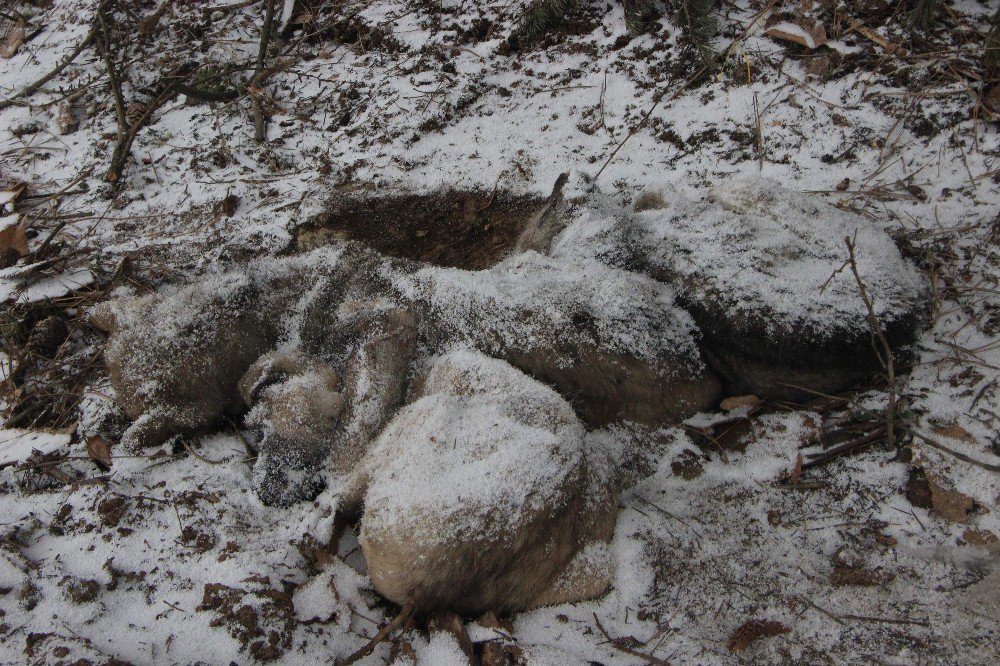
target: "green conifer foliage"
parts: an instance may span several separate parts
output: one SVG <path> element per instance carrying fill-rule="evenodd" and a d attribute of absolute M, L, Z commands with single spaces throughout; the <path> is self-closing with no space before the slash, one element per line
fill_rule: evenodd
<path fill-rule="evenodd" d="M 626 27 L 629 33 L 633 35 L 637 35 L 647 31 L 652 23 L 658 18 L 658 14 L 656 6 L 656 0 L 623 0 Z"/>
<path fill-rule="evenodd" d="M 519 26 L 515 32 L 516 36 L 521 40 L 530 42 L 542 37 L 556 27 L 564 20 L 567 13 L 578 6 L 580 0 L 535 0 L 525 10 Z"/>
<path fill-rule="evenodd" d="M 926 31 L 930 30 L 937 21 L 939 10 L 939 0 L 916 0 L 914 8 L 909 14 L 910 20 L 913 25 L 921 30 Z"/>
<path fill-rule="evenodd" d="M 714 12 L 715 0 L 681 0 L 681 8 L 680 13 L 683 20 L 682 29 L 690 43 L 702 61 L 707 66 L 712 67 L 716 64 L 717 54 L 714 49 L 713 40 L 716 33 L 717 25 Z"/>

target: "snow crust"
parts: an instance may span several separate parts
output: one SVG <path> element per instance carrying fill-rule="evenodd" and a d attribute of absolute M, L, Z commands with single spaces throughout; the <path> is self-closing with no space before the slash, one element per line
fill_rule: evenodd
<path fill-rule="evenodd" d="M 0 468 L 26 461 L 35 452 L 43 454 L 49 454 L 66 448 L 71 440 L 70 434 L 47 433 L 47 432 L 0 429 Z"/>

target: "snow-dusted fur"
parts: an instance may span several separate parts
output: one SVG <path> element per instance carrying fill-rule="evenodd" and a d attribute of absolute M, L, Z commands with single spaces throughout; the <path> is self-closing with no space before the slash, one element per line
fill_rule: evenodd
<path fill-rule="evenodd" d="M 568 403 L 552 390 L 507 364 L 472 351 L 455 351 L 435 361 L 415 401 L 398 413 L 375 443 L 360 470 L 366 488 L 360 541 L 373 584 L 384 596 L 400 604 L 412 603 L 424 610 L 451 609 L 474 615 L 490 610 L 501 612 L 525 609 L 546 603 L 577 601 L 605 592 L 613 575 L 606 555 L 602 558 L 600 544 L 611 540 L 618 504 L 605 460 L 584 448 L 585 430 Z"/>
<path fill-rule="evenodd" d="M 897 366 L 904 365 L 926 311 L 929 298 L 918 270 L 903 257 L 887 232 L 861 215 L 826 204 L 818 198 L 782 188 L 777 182 L 761 179 L 742 179 L 714 186 L 703 201 L 691 201 L 670 188 L 653 188 L 637 196 L 630 213 L 605 204 L 595 212 L 594 200 L 602 200 L 601 195 L 589 195 L 552 252 L 561 259 L 596 258 L 605 263 L 642 272 L 672 286 L 700 329 L 704 356 L 731 393 L 751 393 L 775 399 L 804 401 L 823 393 L 837 393 L 883 370 L 872 344 L 871 323 L 854 274 L 846 264 L 849 254 L 846 238 L 854 244 L 857 272 L 873 305 L 878 322 L 897 355 Z"/>
<path fill-rule="evenodd" d="M 134 422 L 123 437 L 123 444 L 131 449 L 157 445 L 173 435 L 198 431 L 214 424 L 226 412 L 241 407 L 237 384 L 251 363 L 278 343 L 283 319 L 287 316 L 288 271 L 264 272 L 255 270 L 222 275 L 179 289 L 169 289 L 131 301 L 103 304 L 94 317 L 111 334 L 104 353 L 119 405 Z"/>
<path fill-rule="evenodd" d="M 322 483 L 322 470 L 330 453 L 330 443 L 336 436 L 345 400 L 340 388 L 340 380 L 333 368 L 319 359 L 302 354 L 274 352 L 261 356 L 244 375 L 239 384 L 241 398 L 253 407 L 246 417 L 246 424 L 254 431 L 259 450 L 254 472 L 254 484 L 262 501 L 272 505 L 289 505 L 318 490 Z"/>
<path fill-rule="evenodd" d="M 389 598 L 430 608 L 510 611 L 598 594 L 604 589 L 600 543 L 613 529 L 619 480 L 582 447 L 585 428 L 617 423 L 656 428 L 682 420 L 715 405 L 723 377 L 730 390 L 753 390 L 771 398 L 810 397 L 804 390 L 832 392 L 879 370 L 871 350 L 867 316 L 840 245 L 846 235 L 856 239 L 858 270 L 894 345 L 912 341 L 924 298 L 914 271 L 885 234 L 858 217 L 758 181 L 716 189 L 706 202 L 689 202 L 664 191 L 647 195 L 633 211 L 614 206 L 596 192 L 577 202 L 574 221 L 557 237 L 551 257 L 526 250 L 482 272 L 442 268 L 384 257 L 360 244 L 339 242 L 298 257 L 275 259 L 114 307 L 106 358 L 120 403 L 135 421 L 125 437 L 131 445 L 158 444 L 167 437 L 206 428 L 227 411 L 246 406 L 259 451 L 253 477 L 255 490 L 264 503 L 286 505 L 311 497 L 329 483 L 349 512 L 363 504 L 363 546 L 375 585 Z M 614 468 L 625 471 L 643 452 L 629 450 Z"/>

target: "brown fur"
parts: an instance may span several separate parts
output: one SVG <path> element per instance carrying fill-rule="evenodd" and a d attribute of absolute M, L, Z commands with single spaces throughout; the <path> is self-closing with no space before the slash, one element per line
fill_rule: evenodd
<path fill-rule="evenodd" d="M 158 445 L 174 434 L 194 432 L 211 426 L 223 414 L 240 406 L 237 383 L 254 360 L 277 343 L 280 313 L 269 307 L 263 307 L 263 298 L 254 284 L 238 284 L 222 291 L 207 290 L 197 285 L 182 290 L 172 298 L 152 295 L 115 307 L 113 316 L 105 319 L 114 330 L 104 351 L 111 381 L 117 392 L 118 403 L 134 422 L 122 438 L 126 446 L 138 448 Z M 180 304 L 186 305 L 179 318 L 174 309 Z M 166 320 L 171 317 L 173 328 L 165 332 Z"/>
<path fill-rule="evenodd" d="M 245 420 L 255 433 L 259 451 L 254 473 L 255 488 L 264 504 L 285 506 L 306 498 L 319 488 L 322 482 L 317 473 L 328 456 L 331 442 L 335 436 L 345 401 L 339 390 L 339 378 L 332 368 L 318 359 L 301 354 L 275 353 L 263 355 L 244 375 L 239 385 L 243 399 L 254 407 Z M 294 480 L 288 474 L 295 471 Z"/>
<path fill-rule="evenodd" d="M 512 349 L 500 355 L 515 366 L 556 389 L 571 402 L 583 421 L 594 428 L 622 420 L 653 426 L 675 423 L 709 407 L 717 401 L 721 386 L 713 373 L 704 368 L 700 371 L 690 369 L 682 358 L 676 359 L 672 366 L 658 367 L 633 356 L 610 352 L 592 344 L 583 343 L 571 349 L 535 349 L 528 351 Z"/>
<path fill-rule="evenodd" d="M 366 309 L 354 316 L 350 328 L 357 341 L 345 369 L 345 388 L 346 408 L 334 448 L 332 467 L 335 473 L 346 476 L 351 473 L 366 452 L 371 441 L 378 435 L 401 404 L 406 394 L 407 376 L 416 351 L 417 335 L 417 320 L 412 311 L 396 308 L 384 311 Z"/>
<path fill-rule="evenodd" d="M 548 253 L 554 239 L 565 227 L 565 221 L 563 217 L 563 188 L 568 179 L 568 174 L 564 173 L 559 176 L 551 194 L 542 207 L 530 218 L 515 245 L 512 254 L 518 254 L 529 251 L 534 251 L 544 255 Z"/>
<path fill-rule="evenodd" d="M 488 611 L 513 612 L 545 604 L 577 601 L 602 594 L 610 584 L 609 561 L 594 567 L 594 561 L 576 557 L 583 549 L 611 539 L 617 512 L 616 492 L 606 473 L 600 472 L 598 461 L 586 452 L 543 505 L 527 501 L 536 489 L 526 489 L 525 508 L 512 532 L 490 530 L 491 516 L 469 508 L 446 519 L 422 512 L 412 515 L 406 525 L 424 525 L 414 530 L 371 520 L 372 507 L 366 504 L 361 541 L 372 582 L 383 595 L 399 604 L 414 603 L 422 610 L 448 609 L 472 615 Z M 537 391 L 522 396 L 517 386 L 531 386 L 534 381 L 509 366 L 505 377 L 485 395 L 511 406 L 511 415 L 535 426 L 566 428 L 582 437 L 582 429 L 573 430 L 574 415 L 564 401 L 549 391 L 539 404 Z M 420 402 L 397 416 L 403 421 L 387 429 L 367 460 L 361 476 L 377 478 L 395 451 L 405 456 L 403 450 L 422 443 L 409 441 L 410 420 L 421 421 Z M 463 381 L 469 366 L 442 368 L 438 363 L 435 382 L 427 382 L 417 398 L 442 393 L 468 399 L 480 392 Z M 456 539 L 423 538 L 419 535 L 432 533 L 440 520 L 480 526 Z M 449 444 L 460 452 L 466 444 L 460 436 Z M 493 427 L 488 424 L 463 424 L 462 431 L 469 427 Z M 523 399 L 530 401 L 530 407 L 518 407 Z M 441 478 L 446 493 L 448 479 Z M 516 488 L 520 479 L 510 479 Z"/>

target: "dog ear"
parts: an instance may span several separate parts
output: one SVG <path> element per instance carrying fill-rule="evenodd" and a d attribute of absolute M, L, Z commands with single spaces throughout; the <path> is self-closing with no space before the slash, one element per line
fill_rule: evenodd
<path fill-rule="evenodd" d="M 268 352 L 260 357 L 244 374 L 238 384 L 239 393 L 246 405 L 253 405 L 259 398 L 262 392 L 268 387 L 285 380 L 291 375 L 301 371 L 305 364 L 299 359 L 277 352 Z"/>

